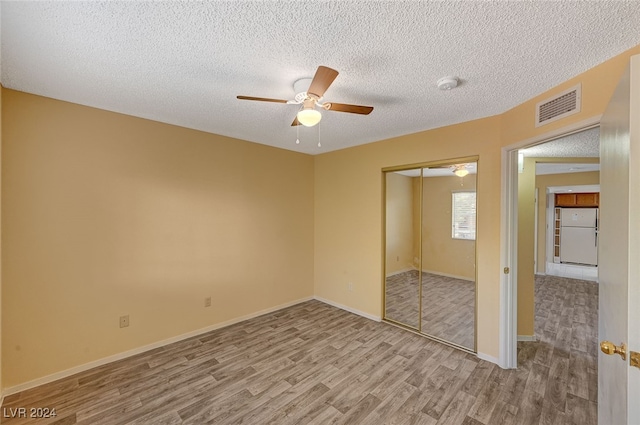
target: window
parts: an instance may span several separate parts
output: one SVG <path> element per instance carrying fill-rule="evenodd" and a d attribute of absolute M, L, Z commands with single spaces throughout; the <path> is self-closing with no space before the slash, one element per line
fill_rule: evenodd
<path fill-rule="evenodd" d="M 476 192 L 452 192 L 452 239 L 459 239 L 476 240 Z"/>

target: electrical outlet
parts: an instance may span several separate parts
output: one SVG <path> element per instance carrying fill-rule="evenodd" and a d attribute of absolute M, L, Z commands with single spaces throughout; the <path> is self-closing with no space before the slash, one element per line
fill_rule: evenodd
<path fill-rule="evenodd" d="M 347 290 L 349 291 L 353 291 L 353 283 L 351 282 L 349 282 L 347 286 Z"/>
<path fill-rule="evenodd" d="M 204 301 L 204 307 L 211 307 L 211 299 L 212 301 L 211 297 L 206 297 Z"/>
<path fill-rule="evenodd" d="M 129 315 L 124 315 L 126 316 L 122 316 L 119 318 L 119 322 L 120 328 L 124 328 L 129 326 Z"/>

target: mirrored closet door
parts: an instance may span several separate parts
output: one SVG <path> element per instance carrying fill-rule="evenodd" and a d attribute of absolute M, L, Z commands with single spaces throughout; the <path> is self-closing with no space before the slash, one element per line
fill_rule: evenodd
<path fill-rule="evenodd" d="M 415 168 L 385 170 L 385 283 L 385 320 L 410 328 L 432 338 L 475 352 L 476 318 L 476 251 L 475 238 L 476 216 L 476 187 L 477 157 L 422 164 Z"/>
<path fill-rule="evenodd" d="M 386 204 L 385 213 L 385 233 L 386 237 L 385 262 L 385 318 L 392 321 L 419 331 L 420 319 L 420 278 L 417 266 L 419 262 L 419 240 L 416 236 L 420 225 L 420 191 L 419 180 L 421 176 L 421 168 L 416 168 L 385 173 Z"/>

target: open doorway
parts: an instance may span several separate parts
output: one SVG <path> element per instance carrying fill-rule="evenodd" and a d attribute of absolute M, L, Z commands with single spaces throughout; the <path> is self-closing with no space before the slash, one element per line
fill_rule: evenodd
<path fill-rule="evenodd" d="M 519 195 L 529 196 L 530 192 L 535 191 L 533 214 L 529 214 L 530 205 L 519 199 L 519 214 L 533 216 L 534 224 L 534 245 L 533 258 L 535 275 L 552 275 L 597 281 L 597 226 L 599 199 L 599 128 L 595 127 L 517 151 L 522 161 L 519 170 Z M 531 169 L 525 170 L 525 163 Z"/>
<path fill-rule="evenodd" d="M 597 404 L 598 287 L 597 280 L 597 262 L 579 256 L 575 258 L 561 255 L 562 251 L 568 252 L 567 243 L 563 248 L 561 239 L 569 240 L 568 231 L 562 236 L 562 224 L 568 227 L 573 223 L 562 222 L 563 215 L 577 220 L 589 210 L 594 210 L 597 218 L 597 204 L 562 204 L 565 193 L 576 199 L 576 193 L 589 193 L 596 201 L 599 190 L 599 129 L 592 125 L 569 134 L 548 137 L 526 143 L 506 153 L 508 189 L 507 211 L 511 213 L 510 227 L 506 233 L 511 245 L 511 255 L 517 252 L 517 257 L 510 261 L 512 275 L 505 280 L 516 290 L 505 299 L 513 303 L 512 322 L 517 324 L 511 331 L 514 357 L 509 367 L 516 367 L 524 373 L 548 376 L 546 391 L 551 391 L 559 399 L 554 411 L 559 414 L 564 413 L 565 402 L 580 403 L 595 411 Z M 573 276 L 564 275 L 556 270 L 563 267 L 576 272 Z M 583 268 L 595 273 L 595 279 L 584 279 Z M 592 233 L 597 237 L 594 220 Z"/>

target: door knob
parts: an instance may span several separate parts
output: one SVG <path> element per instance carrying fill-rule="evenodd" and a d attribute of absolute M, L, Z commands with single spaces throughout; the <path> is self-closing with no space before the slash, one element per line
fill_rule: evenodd
<path fill-rule="evenodd" d="M 623 360 L 626 360 L 626 347 L 623 342 L 619 347 L 609 341 L 602 341 L 600 344 L 600 348 L 603 353 L 608 355 L 619 354 Z"/>

